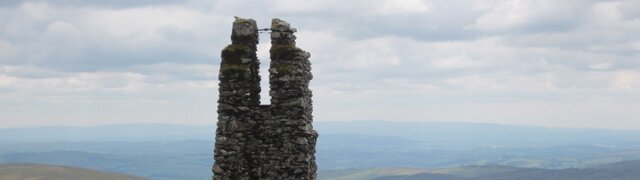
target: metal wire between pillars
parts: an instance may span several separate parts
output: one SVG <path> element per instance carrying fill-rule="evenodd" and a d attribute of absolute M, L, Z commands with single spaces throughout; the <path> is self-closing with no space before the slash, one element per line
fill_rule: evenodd
<path fill-rule="evenodd" d="M 281 31 L 283 30 L 277 30 L 269 28 L 264 28 L 260 29 L 257 29 L 258 32 L 261 33 L 279 32 L 286 32 L 293 33 L 295 32 L 291 30 L 287 30 Z"/>

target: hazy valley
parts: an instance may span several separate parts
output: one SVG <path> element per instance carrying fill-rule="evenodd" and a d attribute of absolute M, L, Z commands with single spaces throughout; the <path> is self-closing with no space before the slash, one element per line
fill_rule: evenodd
<path fill-rule="evenodd" d="M 426 123 L 367 121 L 348 122 L 317 122 L 316 127 L 320 133 L 317 149 L 317 160 L 320 172 L 319 177 L 323 179 L 412 179 L 438 178 L 443 179 L 470 178 L 479 179 L 497 176 L 503 177 L 537 177 L 533 175 L 609 174 L 616 172 L 621 175 L 632 173 L 623 170 L 639 165 L 636 160 L 640 159 L 640 131 L 589 129 L 572 129 L 461 123 Z M 135 175 L 152 179 L 206 179 L 211 177 L 214 126 L 195 126 L 152 124 L 136 124 L 87 127 L 49 127 L 0 129 L 0 163 L 38 163 L 62 165 Z M 628 161 L 628 164 L 610 164 L 622 161 Z"/>

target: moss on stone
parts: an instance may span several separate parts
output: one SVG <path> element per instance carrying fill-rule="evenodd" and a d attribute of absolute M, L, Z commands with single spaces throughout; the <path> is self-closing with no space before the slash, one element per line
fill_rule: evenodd
<path fill-rule="evenodd" d="M 281 64 L 273 68 L 277 69 L 276 70 L 278 74 L 284 73 L 285 74 L 290 74 L 294 71 L 296 67 L 294 65 L 288 64 Z"/>
<path fill-rule="evenodd" d="M 222 64 L 221 69 L 222 72 L 224 73 L 224 72 L 233 70 L 238 71 L 249 71 L 250 69 L 247 65 L 241 64 Z"/>
<path fill-rule="evenodd" d="M 250 47 L 246 45 L 242 45 L 232 44 L 233 45 L 229 45 L 222 50 L 222 64 L 242 64 L 242 58 L 250 58 L 252 54 L 252 51 Z"/>
<path fill-rule="evenodd" d="M 270 48 L 271 59 L 294 59 L 296 55 L 296 51 L 299 51 L 299 49 L 293 45 L 272 45 L 271 50 Z"/>
<path fill-rule="evenodd" d="M 242 64 L 222 64 L 220 68 L 220 71 L 222 75 L 220 80 L 222 81 L 226 81 L 234 79 L 239 80 L 245 80 L 247 75 L 247 71 L 251 71 L 248 65 Z"/>
<path fill-rule="evenodd" d="M 250 64 L 244 63 L 242 62 L 242 58 L 250 58 L 255 55 L 249 46 L 245 45 L 235 45 L 231 44 L 233 45 L 229 45 L 222 50 L 222 60 L 220 70 L 221 73 L 225 75 L 229 78 L 234 77 L 238 77 L 243 80 L 245 75 L 244 75 L 247 71 L 251 71 Z"/>
<path fill-rule="evenodd" d="M 257 36 L 251 35 L 249 36 L 233 36 L 231 37 L 233 45 L 242 44 L 250 44 L 254 43 L 256 44 L 258 43 L 257 38 Z"/>

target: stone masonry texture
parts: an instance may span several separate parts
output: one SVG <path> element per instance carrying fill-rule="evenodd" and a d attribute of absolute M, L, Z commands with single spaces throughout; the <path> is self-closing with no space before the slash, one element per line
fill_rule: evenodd
<path fill-rule="evenodd" d="M 260 82 L 259 69 L 260 63 L 256 54 L 258 39 L 258 29 L 255 21 L 251 19 L 236 18 L 233 24 L 231 39 L 232 43 L 222 50 L 219 77 L 219 83 L 218 118 L 215 143 L 213 172 L 215 180 L 292 179 L 299 180 L 316 179 L 315 145 L 318 135 L 312 125 L 312 94 L 308 84 L 312 78 L 309 57 L 309 53 L 296 47 L 295 28 L 291 28 L 288 23 L 279 19 L 273 19 L 270 30 L 271 42 L 270 56 L 271 60 L 269 71 L 270 97 L 270 105 L 260 105 Z"/>

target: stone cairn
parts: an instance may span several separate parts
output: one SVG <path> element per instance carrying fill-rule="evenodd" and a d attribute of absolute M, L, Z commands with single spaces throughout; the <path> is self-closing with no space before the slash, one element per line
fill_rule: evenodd
<path fill-rule="evenodd" d="M 312 94 L 308 86 L 312 78 L 309 58 L 310 54 L 296 47 L 295 38 L 296 28 L 291 28 L 288 23 L 279 19 L 273 19 L 271 27 L 271 39 L 269 78 L 271 105 L 260 105 L 260 90 L 259 61 L 256 55 L 258 40 L 258 29 L 255 21 L 251 19 L 236 18 L 233 25 L 231 38 L 232 44 L 223 49 L 219 77 L 218 121 L 217 125 L 213 167 L 214 179 L 226 180 L 271 179 L 275 180 L 286 179 L 302 180 L 307 179 L 316 179 L 315 145 L 318 135 L 312 126 Z"/>

